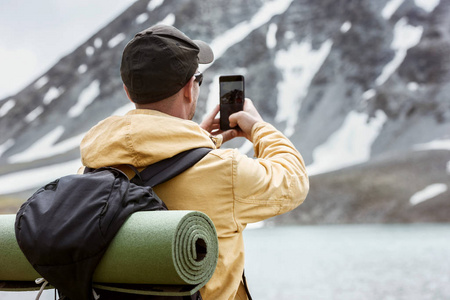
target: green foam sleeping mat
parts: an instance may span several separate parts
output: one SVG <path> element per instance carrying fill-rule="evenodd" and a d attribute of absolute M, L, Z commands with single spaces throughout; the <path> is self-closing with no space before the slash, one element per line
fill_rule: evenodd
<path fill-rule="evenodd" d="M 143 211 L 134 213 L 124 224 L 113 240 L 98 266 L 93 277 L 94 287 L 109 290 L 140 294 L 157 295 L 191 295 L 204 286 L 214 273 L 218 257 L 218 242 L 215 228 L 208 216 L 203 213 L 195 211 L 177 211 Z M 15 215 L 0 215 L 0 290 L 14 291 L 40 289 L 33 281 L 41 276 L 33 268 L 21 251 L 16 241 L 14 229 Z"/>

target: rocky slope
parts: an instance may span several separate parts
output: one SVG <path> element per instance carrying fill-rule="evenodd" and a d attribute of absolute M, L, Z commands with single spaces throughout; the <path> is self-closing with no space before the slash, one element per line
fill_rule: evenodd
<path fill-rule="evenodd" d="M 449 151 L 435 150 L 433 151 L 418 151 L 407 153 L 399 153 L 385 157 L 381 156 L 367 163 L 324 174 L 313 176 L 310 183 L 311 192 L 304 203 L 295 210 L 267 221 L 267 225 L 318 224 L 377 223 L 445 222 L 450 222 L 450 190 L 442 190 L 438 193 L 420 196 L 413 191 L 424 191 L 428 188 L 434 186 L 440 187 L 435 183 L 450 183 L 450 175 L 445 166 L 449 159 Z"/>

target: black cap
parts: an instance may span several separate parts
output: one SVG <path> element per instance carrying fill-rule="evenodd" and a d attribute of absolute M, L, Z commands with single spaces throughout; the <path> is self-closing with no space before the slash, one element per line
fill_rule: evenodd
<path fill-rule="evenodd" d="M 214 58 L 212 50 L 205 42 L 197 40 L 192 40 L 179 30 L 172 26 L 162 25 L 156 25 L 136 34 L 134 38 L 127 44 L 123 52 L 120 71 L 123 82 L 128 90 L 133 102 L 141 104 L 155 102 L 162 100 L 175 94 L 187 83 L 197 70 L 199 64 L 207 64 L 212 62 Z"/>

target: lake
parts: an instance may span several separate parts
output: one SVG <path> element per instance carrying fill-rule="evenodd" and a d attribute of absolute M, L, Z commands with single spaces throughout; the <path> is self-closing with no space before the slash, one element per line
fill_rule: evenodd
<path fill-rule="evenodd" d="M 246 271 L 251 291 L 255 300 L 284 299 L 339 300 L 377 300 L 384 299 L 427 300 L 450 299 L 450 225 L 421 225 L 344 225 L 263 228 L 246 232 Z"/>
<path fill-rule="evenodd" d="M 450 299 L 450 224 L 414 224 L 412 225 L 342 225 L 278 227 L 253 229 L 245 231 L 246 249 L 246 273 L 253 299 L 258 300 L 290 300 L 294 299 L 319 300 L 446 300 Z M 24 292 L 20 293 L 0 292 L 0 300 L 33 300 L 38 292 Z M 46 291 L 40 299 L 44 300 L 53 299 L 53 291 Z"/>

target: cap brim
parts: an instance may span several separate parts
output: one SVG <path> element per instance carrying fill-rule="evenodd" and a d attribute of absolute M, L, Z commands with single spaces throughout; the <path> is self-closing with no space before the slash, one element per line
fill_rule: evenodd
<path fill-rule="evenodd" d="M 204 42 L 200 40 L 193 40 L 194 43 L 198 46 L 200 50 L 198 55 L 199 63 L 202 64 L 208 64 L 214 61 L 214 55 L 212 50 L 209 45 Z"/>

